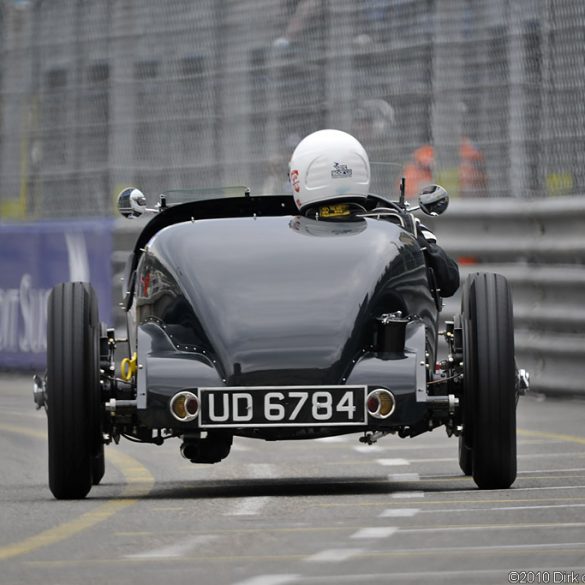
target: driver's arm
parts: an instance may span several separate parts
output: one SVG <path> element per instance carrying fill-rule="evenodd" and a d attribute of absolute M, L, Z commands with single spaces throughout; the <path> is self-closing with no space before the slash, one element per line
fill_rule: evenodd
<path fill-rule="evenodd" d="M 436 237 L 426 226 L 419 224 L 417 232 L 417 240 L 424 253 L 427 264 L 433 269 L 441 297 L 449 297 L 455 294 L 460 284 L 460 279 L 458 265 L 436 242 Z"/>

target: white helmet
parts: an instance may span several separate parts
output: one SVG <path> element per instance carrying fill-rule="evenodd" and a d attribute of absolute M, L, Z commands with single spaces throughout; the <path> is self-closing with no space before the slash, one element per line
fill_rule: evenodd
<path fill-rule="evenodd" d="M 301 141 L 293 152 L 289 165 L 290 180 L 296 205 L 301 212 L 309 207 L 325 202 L 344 200 L 361 200 L 367 197 L 370 184 L 370 168 L 368 155 L 358 140 L 349 134 L 338 130 L 328 129 L 312 133 Z"/>

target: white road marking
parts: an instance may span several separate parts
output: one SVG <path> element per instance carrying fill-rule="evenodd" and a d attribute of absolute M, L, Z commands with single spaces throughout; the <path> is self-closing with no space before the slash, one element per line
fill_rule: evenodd
<path fill-rule="evenodd" d="M 376 445 L 359 445 L 353 447 L 354 451 L 361 453 L 377 453 L 385 451 L 389 449 L 389 447 L 384 448 L 380 446 Z"/>
<path fill-rule="evenodd" d="M 397 452 L 406 450 L 409 451 L 417 451 L 421 454 L 432 452 L 436 450 L 447 449 L 457 452 L 457 444 L 449 442 L 430 444 L 421 442 L 418 440 L 413 440 L 408 443 L 404 441 L 382 441 L 375 444 L 386 450 L 391 450 Z"/>
<path fill-rule="evenodd" d="M 233 516 L 256 515 L 269 503 L 271 497 L 267 496 L 261 496 L 257 497 L 247 497 L 236 500 L 235 508 L 224 513 L 225 516 Z M 251 464 L 247 466 L 249 471 L 248 476 L 254 479 L 269 479 L 277 476 L 272 465 L 268 464 Z"/>
<path fill-rule="evenodd" d="M 232 445 L 231 450 L 233 452 L 246 452 L 251 450 L 251 448 L 240 443 L 236 442 L 235 441 Z"/>
<path fill-rule="evenodd" d="M 585 468 L 550 469 L 521 471 L 517 473 L 524 475 L 537 474 L 551 474 L 562 473 L 581 472 L 585 471 Z M 430 480 L 452 479 L 457 476 L 460 479 L 466 479 L 461 475 L 455 475 L 452 473 L 444 473 L 440 474 L 434 474 L 424 475 L 423 478 Z M 559 476 L 559 480 L 567 477 L 565 476 Z M 512 488 L 514 491 L 520 488 Z M 528 480 L 532 478 L 524 478 Z"/>
<path fill-rule="evenodd" d="M 585 485 L 572 485 L 568 486 L 543 486 L 535 487 L 511 488 L 512 492 L 527 491 L 557 490 L 574 489 L 585 489 Z M 462 490 L 458 490 L 454 492 L 450 490 L 444 490 L 433 492 L 435 494 L 457 494 L 457 495 L 469 493 L 478 494 L 478 489 Z M 507 493 L 511 490 L 508 489 L 501 490 L 493 490 L 492 493 L 496 493 L 500 491 Z"/>
<path fill-rule="evenodd" d="M 178 558 L 182 557 L 193 550 L 200 545 L 216 540 L 219 537 L 215 535 L 198 535 L 194 537 L 186 539 L 181 539 L 181 541 L 172 545 L 152 550 L 124 556 L 124 558 L 136 560 L 147 559 Z"/>
<path fill-rule="evenodd" d="M 556 508 L 579 507 L 585 507 L 585 504 L 559 504 L 555 505 L 544 505 L 526 506 L 504 507 L 495 507 L 490 509 L 494 511 L 509 510 L 519 510 L 542 509 Z"/>
<path fill-rule="evenodd" d="M 420 443 L 413 440 L 412 444 L 400 444 L 395 442 L 391 444 L 386 443 L 385 446 L 381 445 L 378 443 L 371 446 L 361 444 L 360 447 L 371 449 L 372 446 L 376 447 L 380 450 L 385 451 L 410 451 L 415 450 L 422 454 L 423 454 L 432 450 L 441 449 L 450 449 L 452 452 L 455 448 L 455 454 L 457 445 L 452 443 L 437 444 L 433 445 Z M 452 458 L 455 459 L 456 455 Z"/>
<path fill-rule="evenodd" d="M 391 494 L 391 497 L 395 499 L 401 499 L 420 498 L 424 498 L 426 494 L 422 491 L 413 491 L 411 492 L 399 492 Z"/>
<path fill-rule="evenodd" d="M 268 503 L 271 497 L 265 496 L 254 498 L 246 498 L 242 499 L 235 509 L 229 512 L 223 514 L 227 516 L 234 516 L 257 515 Z"/>
<path fill-rule="evenodd" d="M 276 472 L 275 474 L 274 467 L 270 464 L 259 463 L 261 464 L 249 464 L 248 468 L 250 471 L 250 476 L 255 479 L 272 478 L 276 477 Z"/>
<path fill-rule="evenodd" d="M 395 508 L 390 508 L 383 511 L 378 517 L 385 518 L 408 517 L 414 517 L 421 510 L 414 508 L 401 508 L 403 509 Z"/>
<path fill-rule="evenodd" d="M 469 577 L 471 571 L 467 570 L 455 570 L 439 571 L 436 570 L 432 571 L 419 571 L 395 573 L 388 572 L 369 574 L 346 574 L 340 575 L 306 576 L 302 577 L 302 583 L 306 585 L 312 583 L 332 583 L 336 585 L 340 583 L 349 583 L 352 585 L 358 583 L 381 582 L 385 584 L 391 581 L 398 581 L 402 583 L 406 579 L 414 581 L 425 581 L 429 579 L 447 582 L 445 577 Z M 473 568 L 473 575 L 492 575 L 496 576 L 500 575 L 505 578 L 510 573 L 509 569 L 477 569 Z M 561 567 L 555 566 L 550 567 L 539 567 L 539 571 L 547 571 L 551 573 L 554 571 L 563 571 L 565 574 L 570 571 L 583 573 L 585 570 L 584 566 Z"/>
<path fill-rule="evenodd" d="M 283 574 L 274 574 L 272 575 L 259 575 L 236 583 L 233 585 L 284 585 L 288 583 L 292 583 L 299 580 L 300 576 L 299 575 Z"/>
<path fill-rule="evenodd" d="M 330 443 L 342 443 L 349 442 L 350 438 L 346 435 L 341 435 L 343 436 L 338 436 L 324 437 L 316 439 L 315 440 L 319 442 Z"/>
<path fill-rule="evenodd" d="M 349 549 L 328 549 L 305 558 L 304 560 L 310 562 L 338 562 L 347 560 L 364 552 L 364 549 L 356 549 L 353 548 Z"/>
<path fill-rule="evenodd" d="M 518 458 L 529 459 L 555 458 L 564 457 L 572 457 L 570 458 L 579 457 L 585 457 L 585 452 L 570 452 L 562 451 L 564 452 L 546 453 L 522 454 L 518 454 Z M 549 469 L 548 471 L 553 471 Z"/>
<path fill-rule="evenodd" d="M 537 459 L 548 458 L 571 457 L 585 457 L 585 453 L 570 453 L 565 452 L 561 453 L 530 454 L 518 454 L 518 459 Z M 453 457 L 433 458 L 411 458 L 409 463 L 443 463 L 452 462 L 456 463 L 457 459 L 454 455 Z M 546 470 L 528 471 L 520 471 L 517 473 L 543 473 L 547 472 L 550 473 L 556 471 L 585 471 L 585 469 L 579 468 L 581 469 L 554 470 L 550 469 Z"/>
<path fill-rule="evenodd" d="M 375 527 L 363 528 L 352 534 L 350 538 L 359 539 L 382 538 L 386 538 L 394 534 L 399 528 L 393 527 L 383 527 Z"/>
<path fill-rule="evenodd" d="M 537 473 L 547 473 L 545 474 L 554 473 L 569 473 L 580 472 L 585 471 L 585 467 L 572 467 L 574 468 L 562 469 L 535 469 L 519 471 L 517 475 L 527 475 Z M 425 479 L 451 479 L 454 477 L 452 473 L 434 473 L 431 475 L 426 475 L 422 477 Z M 411 459 L 412 463 L 419 463 L 421 462 Z M 457 476 L 461 479 L 464 479 L 463 476 Z M 514 490 L 521 489 L 519 488 L 511 488 Z M 525 479 L 531 479 L 529 476 Z M 561 476 L 559 479 L 563 479 Z"/>
<path fill-rule="evenodd" d="M 561 508 L 578 508 L 585 507 L 585 504 L 554 504 L 550 505 L 520 506 L 498 507 L 474 508 L 459 508 L 447 509 L 425 510 L 421 510 L 421 513 L 445 513 L 478 512 L 503 511 L 529 509 L 538 509 Z"/>
<path fill-rule="evenodd" d="M 388 481 L 395 482 L 415 482 L 420 480 L 420 477 L 418 473 L 401 473 L 399 474 L 392 474 L 388 475 Z"/>
<path fill-rule="evenodd" d="M 419 548 L 401 549 L 395 552 L 408 555 L 414 553 L 435 554 L 455 552 L 462 552 L 507 551 L 538 550 L 554 550 L 574 549 L 581 550 L 585 542 L 565 542 L 563 543 L 545 543 L 502 545 L 472 546 L 454 546 Z M 305 561 L 318 562 L 337 562 L 344 561 L 364 553 L 366 549 L 328 549 L 306 558 Z"/>
<path fill-rule="evenodd" d="M 456 458 L 454 455 L 453 457 L 437 458 L 411 458 L 409 463 L 444 463 L 451 462 L 456 463 Z"/>
<path fill-rule="evenodd" d="M 190 463 L 186 465 L 181 465 L 180 468 L 183 471 L 187 471 L 192 473 L 195 472 L 199 472 L 204 471 L 207 475 L 209 468 L 215 468 L 214 464 L 208 464 L 198 463 L 196 464 Z"/>
<path fill-rule="evenodd" d="M 377 463 L 384 466 L 405 466 L 410 465 L 409 461 L 405 459 L 398 458 L 396 459 L 377 459 Z"/>
<path fill-rule="evenodd" d="M 583 528 L 585 523 L 567 523 L 539 524 L 521 525 L 523 524 L 513 523 L 515 524 L 503 525 L 455 526 L 415 528 L 401 528 L 399 532 L 413 534 L 436 533 L 447 532 L 445 533 L 460 532 L 478 532 L 491 530 L 494 531 L 510 530 L 514 531 L 519 530 L 533 530 L 537 528 L 541 530 L 549 529 L 556 530 L 560 528 L 568 529 L 569 528 Z"/>
<path fill-rule="evenodd" d="M 439 552 L 456 551 L 467 552 L 491 550 L 535 550 L 561 550 L 569 548 L 577 548 L 580 550 L 585 546 L 585 542 L 566 542 L 564 543 L 543 543 L 525 544 L 503 545 L 473 546 L 451 547 L 441 547 L 413 549 L 404 549 L 399 552 Z"/>
<path fill-rule="evenodd" d="M 395 452 L 408 451 L 417 451 L 422 454 L 439 450 L 449 450 L 455 454 L 448 460 L 453 461 L 457 460 L 456 451 L 457 453 L 457 447 L 456 443 L 450 442 L 431 444 L 416 440 L 411 444 L 402 444 L 395 442 L 393 444 L 384 446 L 377 444 L 371 446 L 367 445 L 363 445 L 355 446 L 354 449 L 359 452 L 388 451 L 390 450 Z M 526 445 L 548 445 L 556 443 L 562 443 L 565 441 L 557 440 L 543 440 L 539 439 L 531 440 L 519 440 L 517 442 L 517 446 Z"/>
<path fill-rule="evenodd" d="M 530 470 L 526 471 L 526 470 L 518 472 L 520 474 L 546 473 L 571 472 L 581 472 L 585 471 L 585 468 L 575 468 L 557 469 L 553 469 L 549 468 L 549 469 L 534 470 Z"/>

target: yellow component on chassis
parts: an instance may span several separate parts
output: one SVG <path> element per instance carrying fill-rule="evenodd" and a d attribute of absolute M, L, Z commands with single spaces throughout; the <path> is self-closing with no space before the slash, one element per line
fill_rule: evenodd
<path fill-rule="evenodd" d="M 131 358 L 124 358 L 121 363 L 121 376 L 124 381 L 128 382 L 136 375 L 137 369 L 137 354 L 135 351 Z"/>

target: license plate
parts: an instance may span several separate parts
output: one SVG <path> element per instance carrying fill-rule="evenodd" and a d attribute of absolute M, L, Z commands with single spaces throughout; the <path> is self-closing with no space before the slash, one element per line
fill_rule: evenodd
<path fill-rule="evenodd" d="M 338 426 L 363 425 L 366 421 L 365 407 L 366 393 L 366 386 L 280 386 L 276 387 L 237 387 L 199 388 L 200 407 L 199 424 L 200 428 L 223 428 L 301 426 Z"/>

